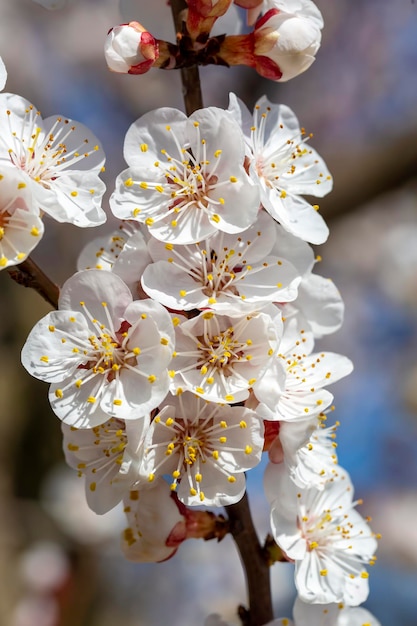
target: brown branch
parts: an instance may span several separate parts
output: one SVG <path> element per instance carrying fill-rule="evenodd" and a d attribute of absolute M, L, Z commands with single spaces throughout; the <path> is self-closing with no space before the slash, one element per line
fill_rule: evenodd
<path fill-rule="evenodd" d="M 249 610 L 239 607 L 239 613 L 243 626 L 262 626 L 273 619 L 273 612 L 271 596 L 269 565 L 259 541 L 251 516 L 248 499 L 246 493 L 238 503 L 225 507 L 229 518 L 230 531 L 237 545 L 246 575 L 249 603 Z"/>
<path fill-rule="evenodd" d="M 193 66 L 181 68 L 181 78 L 183 89 L 183 95 L 185 107 L 187 115 L 191 115 L 195 110 L 203 108 L 203 104 L 198 65 Z M 171 6 L 174 23 L 177 34 L 177 41 L 179 42 L 184 31 L 185 24 L 182 18 L 182 13 L 187 7 L 185 0 L 171 0 Z"/>
<path fill-rule="evenodd" d="M 12 267 L 8 270 L 11 277 L 17 283 L 35 290 L 54 308 L 58 309 L 59 288 L 39 267 L 29 256 L 27 259 L 18 265 Z"/>

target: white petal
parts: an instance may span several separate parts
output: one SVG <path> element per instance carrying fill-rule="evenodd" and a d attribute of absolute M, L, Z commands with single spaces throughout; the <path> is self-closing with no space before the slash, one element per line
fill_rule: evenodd
<path fill-rule="evenodd" d="M 22 363 L 32 376 L 48 382 L 58 382 L 63 381 L 81 365 L 85 359 L 82 353 L 82 347 L 88 343 L 89 329 L 86 321 L 82 313 L 65 311 L 53 311 L 40 320 L 31 331 L 22 350 Z"/>
<path fill-rule="evenodd" d="M 3 61 L 1 57 L 0 58 L 0 91 L 3 90 L 4 87 L 7 79 L 7 71 Z"/>
<path fill-rule="evenodd" d="M 132 301 L 132 296 L 129 289 L 120 278 L 112 273 L 105 273 L 100 270 L 93 269 L 78 272 L 68 279 L 61 288 L 59 303 L 60 309 L 85 311 L 80 302 L 85 302 L 85 308 L 98 320 L 103 323 L 108 322 L 104 309 L 106 308 L 112 321 L 116 331 L 119 330 L 120 324 L 124 319 L 124 314 L 127 307 Z M 107 306 L 102 306 L 103 301 Z"/>

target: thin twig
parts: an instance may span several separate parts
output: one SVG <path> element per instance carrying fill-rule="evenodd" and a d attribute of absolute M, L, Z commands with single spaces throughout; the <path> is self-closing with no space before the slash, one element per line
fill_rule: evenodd
<path fill-rule="evenodd" d="M 16 266 L 11 267 L 8 271 L 12 279 L 19 284 L 36 290 L 54 309 L 58 309 L 59 288 L 39 267 L 29 256 L 25 261 Z"/>

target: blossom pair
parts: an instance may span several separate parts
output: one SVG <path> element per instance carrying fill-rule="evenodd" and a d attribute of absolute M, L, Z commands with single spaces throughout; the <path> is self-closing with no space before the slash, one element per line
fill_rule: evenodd
<path fill-rule="evenodd" d="M 329 192 L 332 186 L 332 179 L 322 158 L 309 146 L 294 114 L 288 107 L 272 104 L 264 97 L 256 104 L 253 119 L 242 103 L 232 93 L 229 111 L 209 107 L 198 111 L 188 118 L 177 109 L 164 108 L 145 114 L 130 127 L 125 138 L 124 155 L 129 167 L 116 179 L 116 187 L 110 202 L 113 213 L 121 219 L 134 219 L 147 225 L 150 234 L 158 240 L 173 244 L 186 245 L 203 241 L 219 231 L 229 234 L 240 233 L 256 223 L 260 205 L 289 232 L 311 243 L 323 243 L 328 235 L 328 230 L 315 205 L 311 206 L 302 196 L 306 194 L 322 196 Z"/>

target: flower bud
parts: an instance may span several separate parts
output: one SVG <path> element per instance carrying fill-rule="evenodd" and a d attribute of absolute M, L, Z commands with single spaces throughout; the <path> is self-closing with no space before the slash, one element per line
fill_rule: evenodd
<path fill-rule="evenodd" d="M 320 22 L 302 7 L 299 11 L 292 13 L 287 13 L 278 9 L 271 9 L 256 23 L 254 33 L 254 49 L 255 65 L 257 72 L 268 79 L 286 81 L 300 74 L 309 68 L 315 59 L 315 55 L 320 46 L 321 39 Z"/>
<path fill-rule="evenodd" d="M 195 39 L 207 36 L 210 32 L 216 20 L 220 17 L 225 14 L 233 0 L 187 0 L 188 7 L 187 20 L 187 29 L 191 37 Z"/>
<path fill-rule="evenodd" d="M 131 22 L 113 28 L 109 33 L 105 42 L 105 56 L 107 64 L 110 70 L 119 73 L 142 74 L 148 71 L 152 66 L 159 55 L 158 43 L 155 39 L 142 25 L 137 22 Z"/>

